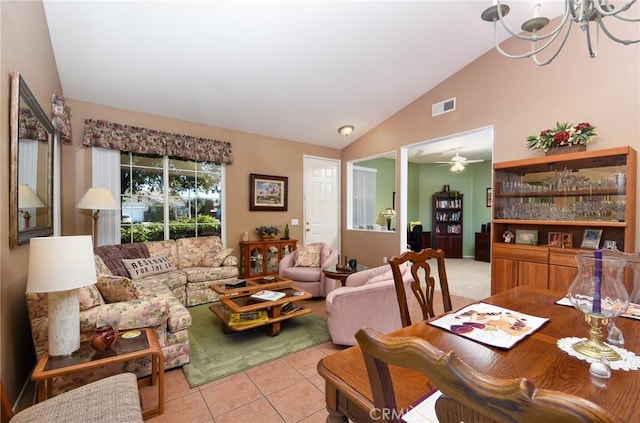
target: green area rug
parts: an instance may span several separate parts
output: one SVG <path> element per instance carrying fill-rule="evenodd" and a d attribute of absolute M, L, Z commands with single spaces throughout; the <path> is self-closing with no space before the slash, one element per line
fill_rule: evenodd
<path fill-rule="evenodd" d="M 311 313 L 306 315 L 283 321 L 280 334 L 272 338 L 259 328 L 228 334 L 223 333 L 220 320 L 209 309 L 209 303 L 189 308 L 193 322 L 189 330 L 189 337 L 191 349 L 190 363 L 183 367 L 186 378 L 192 388 L 289 354 L 330 340 L 326 320 Z"/>

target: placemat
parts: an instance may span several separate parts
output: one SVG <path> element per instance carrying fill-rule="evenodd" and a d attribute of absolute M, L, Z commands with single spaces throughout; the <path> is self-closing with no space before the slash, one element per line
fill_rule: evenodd
<path fill-rule="evenodd" d="M 508 349 L 527 336 L 534 332 L 550 319 L 530 315 L 511 310 L 494 305 L 480 302 L 467 306 L 454 313 L 449 313 L 428 323 L 432 325 L 481 343 L 502 348 Z"/>

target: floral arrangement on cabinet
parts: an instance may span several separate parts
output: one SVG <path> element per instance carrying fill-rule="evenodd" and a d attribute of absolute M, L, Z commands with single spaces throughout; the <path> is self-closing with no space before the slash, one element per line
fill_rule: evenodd
<path fill-rule="evenodd" d="M 539 135 L 532 135 L 527 138 L 527 147 L 530 149 L 542 149 L 546 151 L 553 148 L 557 148 L 567 146 L 574 146 L 581 145 L 586 146 L 596 136 L 595 127 L 587 122 L 580 123 L 576 125 L 565 123 L 561 123 L 557 122 L 555 128 L 542 130 Z"/>
<path fill-rule="evenodd" d="M 277 226 L 271 225 L 264 225 L 256 227 L 256 230 L 263 239 L 266 238 L 273 238 L 279 234 L 281 229 Z"/>

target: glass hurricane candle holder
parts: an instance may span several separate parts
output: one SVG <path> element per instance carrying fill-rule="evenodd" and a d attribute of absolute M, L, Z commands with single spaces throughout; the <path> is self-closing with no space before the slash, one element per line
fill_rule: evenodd
<path fill-rule="evenodd" d="M 569 299 L 575 308 L 584 313 L 586 322 L 590 325 L 589 338 L 578 342 L 572 346 L 575 351 L 586 356 L 597 359 L 605 358 L 610 361 L 620 360 L 620 356 L 617 352 L 603 342 L 603 329 L 607 328 L 609 320 L 625 312 L 629 303 L 629 296 L 622 282 L 621 277 L 626 261 L 620 258 L 607 256 L 603 257 L 601 250 L 597 250 L 592 254 L 577 254 L 578 273 L 568 290 Z"/>

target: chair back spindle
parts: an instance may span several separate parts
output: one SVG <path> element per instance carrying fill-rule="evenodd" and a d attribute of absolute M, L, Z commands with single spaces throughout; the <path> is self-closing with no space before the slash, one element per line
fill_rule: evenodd
<path fill-rule="evenodd" d="M 401 317 L 403 327 L 411 325 L 410 311 L 406 301 L 406 295 L 401 272 L 399 267 L 407 264 L 411 266 L 411 272 L 413 279 L 410 286 L 421 308 L 423 320 L 436 316 L 433 306 L 435 291 L 435 279 L 432 275 L 432 264 L 429 260 L 434 259 L 437 267 L 439 283 L 442 296 L 444 312 L 452 311 L 452 307 L 447 278 L 445 264 L 445 254 L 443 250 L 428 248 L 418 252 L 408 251 L 399 256 L 390 258 L 389 261 L 393 272 L 396 291 Z M 423 270 L 425 277 L 425 290 L 422 290 L 420 274 Z"/>

